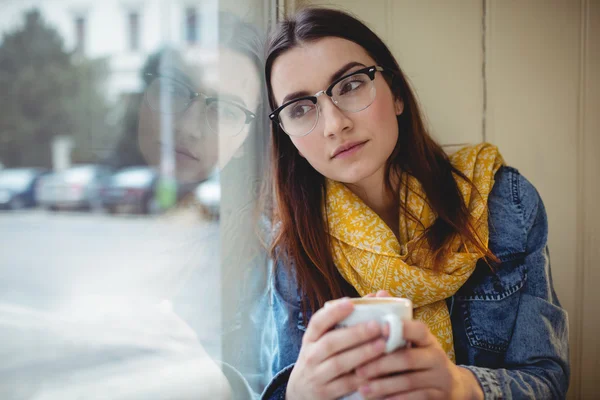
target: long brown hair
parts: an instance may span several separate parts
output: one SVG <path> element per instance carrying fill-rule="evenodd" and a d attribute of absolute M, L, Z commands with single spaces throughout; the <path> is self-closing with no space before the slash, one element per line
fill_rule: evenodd
<path fill-rule="evenodd" d="M 280 22 L 267 44 L 265 70 L 269 102 L 272 109 L 277 107 L 271 84 L 271 71 L 274 61 L 287 51 L 303 43 L 311 42 L 327 37 L 339 37 L 356 43 L 365 49 L 378 65 L 386 67 L 392 73 L 386 80 L 396 98 L 403 99 L 404 111 L 398 118 L 399 138 L 393 151 L 386 163 L 385 186 L 390 193 L 394 193 L 392 179 L 410 173 L 421 183 L 429 203 L 438 216 L 436 222 L 426 230 L 421 240 L 431 248 L 434 270 L 439 271 L 450 243 L 457 234 L 490 259 L 496 259 L 478 237 L 475 227 L 469 222 L 469 214 L 453 174 L 472 185 L 468 178 L 452 166 L 445 152 L 431 137 L 426 130 L 418 103 L 400 67 L 388 48 L 376 34 L 354 17 L 341 11 L 323 8 L 307 8 Z M 271 181 L 274 198 L 268 213 L 276 233 L 270 245 L 271 255 L 286 268 L 293 268 L 302 296 L 304 308 L 314 311 L 322 306 L 325 301 L 346 295 L 331 253 L 326 217 L 322 213 L 322 206 L 325 196 L 325 178 L 312 167 L 299 153 L 288 136 L 277 123 L 273 121 L 271 140 L 271 170 L 274 175 Z M 418 220 L 403 207 L 404 201 L 398 198 L 401 209 L 410 218 Z"/>

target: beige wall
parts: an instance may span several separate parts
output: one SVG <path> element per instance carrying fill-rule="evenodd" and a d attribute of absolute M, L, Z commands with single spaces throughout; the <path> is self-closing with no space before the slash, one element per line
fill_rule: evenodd
<path fill-rule="evenodd" d="M 600 382 L 597 378 L 600 367 L 600 311 L 595 310 L 600 301 L 600 270 L 596 264 L 600 257 L 600 212 L 594 207 L 600 194 L 600 165 L 597 154 L 600 149 L 600 2 L 596 0 L 509 1 L 479 0 L 439 0 L 415 1 L 393 0 L 360 1 L 352 0 L 324 1 L 287 1 L 288 9 L 306 4 L 334 5 L 359 15 L 387 42 L 412 82 L 424 107 L 435 137 L 444 144 L 489 141 L 499 146 L 508 163 L 518 168 L 538 189 L 544 200 L 549 215 L 551 257 L 555 286 L 562 304 L 569 311 L 573 376 L 569 398 L 593 398 L 600 390 Z"/>
<path fill-rule="evenodd" d="M 377 0 L 368 2 L 357 0 L 296 2 L 300 4 L 310 3 L 324 5 L 338 4 L 342 8 L 357 15 L 385 40 L 415 88 L 419 99 L 426 106 L 424 110 L 434 136 L 444 144 L 468 143 L 481 141 L 482 112 L 483 108 L 483 89 L 480 77 L 483 56 L 482 51 L 481 26 L 482 4 L 480 0 L 414 1 L 409 2 L 403 1 Z"/>
<path fill-rule="evenodd" d="M 600 199 L 600 159 L 598 155 L 600 146 L 600 1 L 583 1 L 582 25 L 583 59 L 581 74 L 580 87 L 581 94 L 579 139 L 579 173 L 578 178 L 580 207 L 578 236 L 579 242 L 578 263 L 582 270 L 578 272 L 579 284 L 576 289 L 583 293 L 576 304 L 580 309 L 578 339 L 581 343 L 578 356 L 581 361 L 580 386 L 580 394 L 597 396 L 600 391 L 600 341 L 598 337 L 600 333 L 600 312 L 597 308 L 600 304 L 600 268 L 598 264 L 600 257 L 600 212 L 598 208 L 598 199 Z"/>
<path fill-rule="evenodd" d="M 487 73 L 488 103 L 487 138 L 500 146 L 508 162 L 518 167 L 535 185 L 542 196 L 548 211 L 550 234 L 549 239 L 555 285 L 563 306 L 569 311 L 574 379 L 572 389 L 573 397 L 580 397 L 577 381 L 580 377 L 581 323 L 577 307 L 581 300 L 578 296 L 581 265 L 578 243 L 581 239 L 582 227 L 578 219 L 581 209 L 579 165 L 580 111 L 582 54 L 581 49 L 582 5 L 579 1 L 556 1 L 549 7 L 532 1 L 520 2 L 490 2 L 487 17 Z"/>

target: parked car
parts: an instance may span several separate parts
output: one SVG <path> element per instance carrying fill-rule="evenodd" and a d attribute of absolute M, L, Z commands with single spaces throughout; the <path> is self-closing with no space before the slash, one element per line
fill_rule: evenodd
<path fill-rule="evenodd" d="M 159 175 L 156 170 L 150 167 L 142 166 L 124 168 L 117 172 L 112 176 L 107 185 L 101 189 L 102 206 L 111 213 L 123 211 L 146 214 L 153 214 L 159 212 L 160 208 L 156 199 L 156 189 Z"/>
<path fill-rule="evenodd" d="M 49 172 L 42 168 L 8 168 L 0 171 L 0 208 L 15 209 L 19 209 L 29 207 L 34 207 L 36 204 L 36 189 L 39 179 Z"/>
<path fill-rule="evenodd" d="M 206 180 L 200 183 L 195 189 L 194 194 L 197 202 L 200 206 L 203 214 L 211 218 L 215 219 L 219 218 L 220 210 L 221 195 L 220 176 L 218 172 L 215 172 Z"/>
<path fill-rule="evenodd" d="M 100 188 L 107 184 L 112 174 L 112 170 L 106 166 L 98 165 L 77 165 L 62 171 L 54 173 L 43 178 L 38 185 L 38 203 L 45 208 L 53 210 L 61 208 L 76 209 L 97 209 L 101 207 Z"/>

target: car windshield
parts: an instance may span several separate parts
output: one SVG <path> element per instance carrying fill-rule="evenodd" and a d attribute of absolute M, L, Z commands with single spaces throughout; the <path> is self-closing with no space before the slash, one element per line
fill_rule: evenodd
<path fill-rule="evenodd" d="M 22 190 L 26 188 L 31 182 L 34 176 L 34 175 L 31 171 L 23 170 L 14 170 L 12 171 L 6 171 L 0 172 L 0 188 L 4 188 L 14 190 Z"/>
<path fill-rule="evenodd" d="M 154 171 L 147 169 L 133 169 L 124 171 L 118 173 L 113 176 L 112 181 L 113 185 L 117 186 L 136 187 L 142 187 L 146 186 L 150 183 L 154 176 Z"/>

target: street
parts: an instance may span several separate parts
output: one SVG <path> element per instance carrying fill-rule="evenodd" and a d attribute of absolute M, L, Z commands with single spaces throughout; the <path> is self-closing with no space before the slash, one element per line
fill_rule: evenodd
<path fill-rule="evenodd" d="M 80 212 L 49 212 L 42 210 L 30 210 L 19 212 L 0 212 L 0 235 L 2 246 L 0 253 L 0 300 L 40 306 L 40 301 L 58 301 L 66 295 L 77 296 L 95 294 L 117 293 L 129 296 L 142 295 L 155 296 L 161 298 L 173 295 L 188 275 L 200 269 L 207 269 L 218 264 L 218 222 L 196 222 L 162 216 L 153 218 L 124 215 L 113 216 Z"/>
<path fill-rule="evenodd" d="M 81 212 L 50 212 L 42 210 L 0 213 L 0 356 L 0 399 L 80 398 L 78 394 L 91 392 L 91 382 L 111 382 L 111 398 L 189 398 L 178 392 L 176 397 L 164 387 L 153 386 L 151 394 L 129 384 L 112 380 L 128 375 L 142 382 L 152 380 L 157 371 L 170 370 L 183 363 L 219 357 L 220 347 L 219 268 L 219 222 L 199 221 L 187 214 L 150 217 L 119 215 L 115 216 Z M 175 369 L 179 391 L 185 381 L 192 378 L 187 371 Z M 203 376 L 216 376 L 203 360 L 201 365 L 211 371 Z"/>

